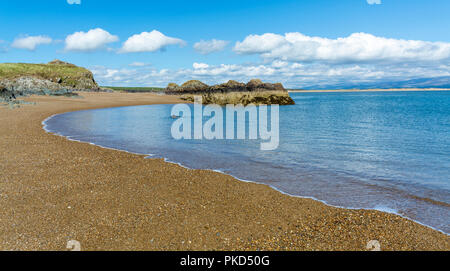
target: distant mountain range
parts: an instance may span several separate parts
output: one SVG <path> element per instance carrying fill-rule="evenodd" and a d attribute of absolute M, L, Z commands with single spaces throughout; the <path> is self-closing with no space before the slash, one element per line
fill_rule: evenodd
<path fill-rule="evenodd" d="M 354 83 L 330 84 L 312 85 L 301 88 L 304 89 L 372 89 L 379 88 L 383 89 L 394 88 L 450 88 L 450 76 L 441 76 L 443 77 L 423 78 L 414 79 L 399 81 L 384 81 L 365 83 Z"/>

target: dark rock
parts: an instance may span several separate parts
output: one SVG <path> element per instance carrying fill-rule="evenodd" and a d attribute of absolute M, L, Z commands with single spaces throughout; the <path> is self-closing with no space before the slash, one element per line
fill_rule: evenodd
<path fill-rule="evenodd" d="M 180 86 L 174 83 L 169 83 L 166 89 L 166 93 L 172 93 L 177 94 L 184 93 L 188 94 L 201 93 L 221 93 L 255 91 L 286 91 L 286 90 L 281 83 L 264 83 L 258 79 L 253 79 L 246 84 L 231 80 L 226 83 L 216 85 L 212 86 L 209 86 L 197 80 L 191 80 L 187 82 Z"/>
<path fill-rule="evenodd" d="M 180 86 L 178 84 L 174 83 L 169 83 L 166 88 L 167 91 L 180 91 Z"/>
<path fill-rule="evenodd" d="M 230 80 L 226 83 L 224 83 L 219 85 L 215 85 L 211 87 L 210 88 L 210 92 L 218 92 L 222 93 L 233 92 L 240 92 L 247 91 L 246 85 L 243 83 L 238 82 L 233 80 Z"/>
<path fill-rule="evenodd" d="M 270 105 L 274 104 L 283 105 L 294 105 L 295 103 L 293 99 L 290 96 L 286 95 L 278 95 L 274 94 L 267 96 L 269 97 L 261 96 L 250 96 L 252 95 L 245 94 L 240 98 L 239 103 L 240 104 L 246 105 L 251 104 L 263 104 Z"/>
<path fill-rule="evenodd" d="M 263 83 L 261 80 L 257 79 L 252 79 L 247 83 L 247 87 L 248 91 L 285 91 L 285 89 L 281 83 L 274 83 L 276 84 L 268 83 Z"/>
<path fill-rule="evenodd" d="M 16 96 L 13 91 L 11 91 L 2 86 L 0 86 L 0 99 L 3 100 L 8 101 L 15 100 L 16 98 Z"/>
<path fill-rule="evenodd" d="M 181 87 L 180 87 L 182 92 L 192 93 L 201 92 L 207 92 L 209 88 L 209 86 L 198 80 L 190 80 L 181 85 Z"/>
<path fill-rule="evenodd" d="M 278 90 L 283 91 L 283 90 L 285 91 L 286 90 L 281 83 L 276 83 L 274 84 L 265 84 L 270 86 L 269 87 L 269 88 L 273 88 L 273 90 Z"/>
<path fill-rule="evenodd" d="M 254 91 L 258 89 L 263 88 L 264 84 L 260 79 L 253 79 L 249 81 L 246 86 L 247 86 L 247 90 L 250 91 Z"/>
<path fill-rule="evenodd" d="M 207 85 L 197 80 L 192 80 L 187 82 L 180 86 L 174 83 L 169 84 L 166 89 L 166 94 L 187 94 L 202 95 L 202 102 L 205 104 L 228 104 L 226 103 L 247 105 L 250 104 L 265 104 L 269 105 L 273 104 L 286 105 L 293 105 L 295 103 L 281 83 L 264 83 L 258 79 L 254 79 L 246 84 L 231 80 L 226 83 L 210 86 Z M 182 95 L 182 99 L 192 102 L 195 100 L 192 95 Z M 228 95 L 230 93 L 241 93 L 237 95 L 234 94 Z"/>

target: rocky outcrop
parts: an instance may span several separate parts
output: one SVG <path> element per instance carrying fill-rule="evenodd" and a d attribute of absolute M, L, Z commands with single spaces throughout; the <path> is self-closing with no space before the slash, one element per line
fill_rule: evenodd
<path fill-rule="evenodd" d="M 50 94 L 53 92 L 59 92 L 63 90 L 67 90 L 68 91 L 73 89 L 63 86 L 59 83 L 53 82 L 50 80 L 35 77 L 25 76 L 20 78 L 1 80 L 0 83 L 4 85 L 6 89 L 18 94 L 19 97 L 23 94 Z"/>
<path fill-rule="evenodd" d="M 229 80 L 228 82 L 210 87 L 210 92 L 217 93 L 237 92 L 242 92 L 247 91 L 246 85 L 243 83 L 238 82 L 233 80 Z"/>
<path fill-rule="evenodd" d="M 174 83 L 169 83 L 167 87 L 166 88 L 167 91 L 172 92 L 179 91 L 177 90 L 181 87 L 178 84 Z"/>
<path fill-rule="evenodd" d="M 192 94 L 215 93 L 245 92 L 268 91 L 286 91 L 286 90 L 281 83 L 264 83 L 258 79 L 252 79 L 246 84 L 231 80 L 226 83 L 210 86 L 201 82 L 197 80 L 191 80 L 187 82 L 180 86 L 174 83 L 170 83 L 166 88 L 166 93 L 171 94 Z"/>
<path fill-rule="evenodd" d="M 55 60 L 46 64 L 5 63 L 0 64 L 0 85 L 17 96 L 33 94 L 60 95 L 64 95 L 76 91 L 101 91 L 98 85 L 95 81 L 92 72 L 84 68 L 78 67 L 72 64 L 58 60 Z"/>
<path fill-rule="evenodd" d="M 233 93 L 211 93 L 201 94 L 202 100 L 202 104 L 216 104 L 220 105 L 235 104 L 250 105 L 248 104 L 261 105 L 271 105 L 275 104 L 280 105 L 294 105 L 295 103 L 288 93 L 274 92 L 241 92 L 240 95 L 236 95 Z M 194 95 L 185 95 L 181 98 L 190 102 L 194 102 Z"/>
<path fill-rule="evenodd" d="M 217 104 L 221 105 L 230 104 L 241 104 L 245 105 L 252 104 L 265 104 L 269 105 L 273 104 L 286 105 L 291 105 L 295 103 L 281 83 L 265 83 L 258 79 L 253 79 L 246 84 L 231 80 L 226 83 L 210 86 L 207 85 L 197 80 L 192 80 L 187 82 L 180 86 L 174 83 L 170 83 L 166 89 L 166 94 L 174 94 L 181 95 L 184 100 L 192 102 L 194 101 L 194 95 L 201 95 L 203 104 Z"/>
<path fill-rule="evenodd" d="M 190 93 L 201 92 L 206 92 L 209 90 L 209 86 L 200 81 L 196 80 L 191 80 L 186 82 L 180 87 L 181 91 Z"/>
<path fill-rule="evenodd" d="M 262 104 L 273 105 L 271 104 L 286 105 L 294 105 L 295 103 L 292 98 L 288 95 L 270 94 L 266 96 L 262 95 L 261 96 L 255 95 L 244 94 L 240 99 L 238 103 L 239 104 L 247 105 L 249 104 L 253 104 L 257 105 Z"/>
<path fill-rule="evenodd" d="M 285 89 L 281 83 L 274 83 L 276 84 L 268 83 L 263 83 L 261 80 L 257 79 L 253 79 L 249 81 L 246 86 L 248 91 L 285 91 Z"/>

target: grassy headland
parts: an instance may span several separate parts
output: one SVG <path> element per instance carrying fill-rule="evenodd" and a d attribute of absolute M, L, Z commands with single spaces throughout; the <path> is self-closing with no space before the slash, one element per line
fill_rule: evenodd
<path fill-rule="evenodd" d="M 57 84 L 61 87 L 77 89 L 98 89 L 98 86 L 95 82 L 92 72 L 84 68 L 71 64 L 57 60 L 45 64 L 11 63 L 0 63 L 0 85 L 6 86 L 15 84 L 12 82 L 16 82 L 21 78 L 33 78 L 38 80 L 42 80 Z"/>
<path fill-rule="evenodd" d="M 62 96 L 72 97 L 73 96 L 78 96 L 74 91 L 99 91 L 100 89 L 94 79 L 92 72 L 84 68 L 58 60 L 55 60 L 46 64 L 14 63 L 0 63 L 0 105 L 8 105 L 12 108 L 17 107 L 24 102 L 15 98 L 36 94 L 39 95 Z"/>

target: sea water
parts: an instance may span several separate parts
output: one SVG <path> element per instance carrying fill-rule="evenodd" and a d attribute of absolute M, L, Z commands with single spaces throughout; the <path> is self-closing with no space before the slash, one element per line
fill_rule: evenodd
<path fill-rule="evenodd" d="M 217 170 L 234 176 L 240 179 L 267 184 L 280 191 L 294 196 L 311 197 L 335 206 L 350 208 L 376 209 L 396 213 L 450 234 L 450 92 L 438 91 L 434 92 L 368 92 L 312 93 L 291 93 L 296 105 L 279 107 L 279 148 L 271 151 L 261 151 L 259 140 L 174 140 L 171 134 L 171 126 L 175 120 L 171 118 L 172 105 L 157 105 L 125 107 L 72 112 L 54 116 L 44 122 L 48 131 L 76 140 L 93 143 L 100 146 L 160 157 L 190 168 Z"/>

